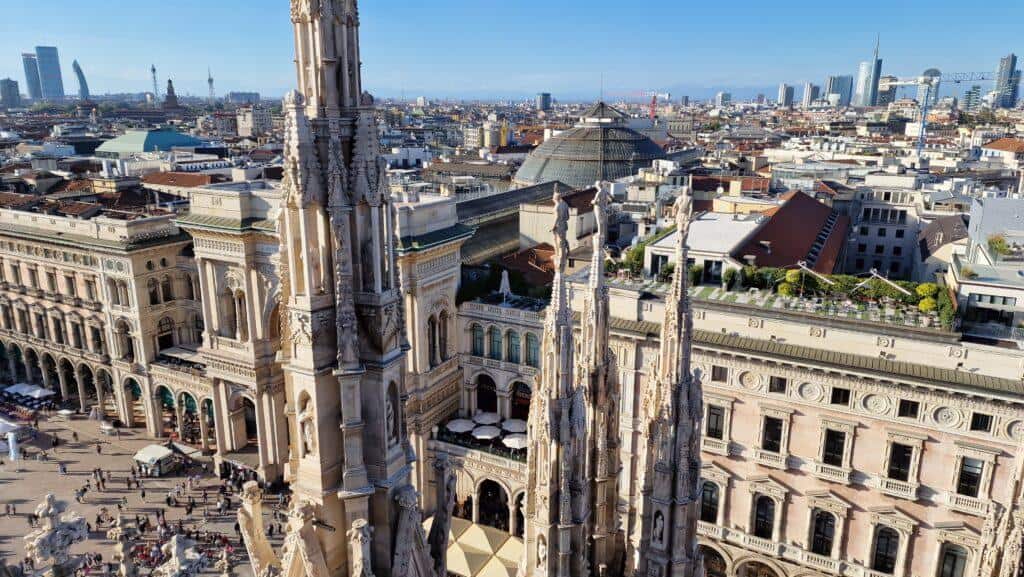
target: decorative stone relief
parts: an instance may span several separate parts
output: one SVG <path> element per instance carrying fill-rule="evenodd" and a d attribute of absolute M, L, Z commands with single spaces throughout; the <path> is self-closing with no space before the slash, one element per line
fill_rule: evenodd
<path fill-rule="evenodd" d="M 821 400 L 824 392 L 822 387 L 815 383 L 808 382 L 799 386 L 798 393 L 801 398 L 807 401 L 816 402 Z"/>
<path fill-rule="evenodd" d="M 865 397 L 862 402 L 865 409 L 872 413 L 880 415 L 888 412 L 892 405 L 891 399 L 882 395 L 877 395 L 873 394 Z"/>
<path fill-rule="evenodd" d="M 1017 420 L 1010 423 L 1007 427 L 1007 434 L 1013 439 L 1019 441 L 1024 441 L 1024 421 Z"/>
<path fill-rule="evenodd" d="M 963 414 L 958 410 L 948 407 L 941 407 L 935 411 L 933 416 L 936 423 L 947 428 L 958 428 L 963 420 Z"/>
<path fill-rule="evenodd" d="M 759 318 L 750 317 L 748 320 L 748 326 L 751 328 L 763 328 L 764 324 L 764 320 Z"/>
<path fill-rule="evenodd" d="M 760 388 L 761 384 L 761 380 L 758 375 L 750 371 L 746 371 L 740 374 L 739 379 L 740 384 L 745 388 L 749 390 L 755 390 Z"/>
<path fill-rule="evenodd" d="M 813 326 L 809 328 L 809 335 L 813 337 L 824 338 L 826 334 L 826 330 L 822 327 Z"/>
<path fill-rule="evenodd" d="M 891 337 L 885 336 L 878 336 L 876 342 L 877 346 L 885 348 L 892 348 L 895 343 L 895 339 Z"/>
<path fill-rule="evenodd" d="M 957 347 L 949 346 L 948 349 L 948 355 L 953 358 L 962 359 L 966 358 L 968 353 L 966 348 L 961 347 Z"/>

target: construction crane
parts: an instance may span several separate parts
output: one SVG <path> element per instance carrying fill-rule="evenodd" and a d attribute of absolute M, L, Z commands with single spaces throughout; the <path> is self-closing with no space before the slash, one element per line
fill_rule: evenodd
<path fill-rule="evenodd" d="M 927 137 L 928 115 L 932 101 L 936 99 L 939 87 L 942 81 L 950 82 L 954 84 L 959 84 L 963 82 L 976 82 L 996 79 L 997 74 L 993 72 L 973 72 L 943 73 L 936 71 L 937 75 L 923 76 L 917 78 L 915 84 L 926 87 L 924 102 L 920 103 L 921 124 L 916 147 L 916 153 L 919 160 L 925 147 Z M 905 84 L 902 81 L 896 84 Z"/>
<path fill-rule="evenodd" d="M 671 101 L 671 94 L 667 92 L 659 92 L 655 90 L 647 90 L 639 93 L 639 96 L 644 97 L 650 97 L 649 110 L 649 117 L 652 122 L 657 118 L 657 106 L 659 98 L 667 101 Z"/>

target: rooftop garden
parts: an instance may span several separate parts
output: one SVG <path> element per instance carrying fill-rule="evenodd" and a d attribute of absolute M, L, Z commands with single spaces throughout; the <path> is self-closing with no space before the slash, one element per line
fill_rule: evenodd
<path fill-rule="evenodd" d="M 745 267 L 741 270 L 729 269 L 724 272 L 721 286 L 702 286 L 700 282 L 703 272 L 699 266 L 689 269 L 692 298 L 711 300 L 837 317 L 910 326 L 953 329 L 956 316 L 955 308 L 947 289 L 934 283 L 920 283 L 843 275 L 815 275 L 800 269 L 789 269 Z"/>

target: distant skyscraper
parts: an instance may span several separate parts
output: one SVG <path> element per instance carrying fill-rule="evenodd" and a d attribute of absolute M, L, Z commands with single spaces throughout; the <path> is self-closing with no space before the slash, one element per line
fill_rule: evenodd
<path fill-rule="evenodd" d="M 1017 68 L 1017 58 L 1015 54 L 1011 53 L 1001 59 L 998 70 L 994 88 L 997 94 L 996 99 L 994 103 L 997 108 L 1011 108 L 1015 107 L 1017 103 L 1021 73 Z"/>
<path fill-rule="evenodd" d="M 778 98 L 778 104 L 782 107 L 790 107 L 793 105 L 794 97 L 794 87 L 784 83 L 779 85 Z"/>
<path fill-rule="evenodd" d="M 21 106 L 21 102 L 18 82 L 9 78 L 4 79 L 0 79 L 0 104 L 5 108 L 17 108 Z"/>
<path fill-rule="evenodd" d="M 48 46 L 36 46 L 36 52 L 42 96 L 44 100 L 58 101 L 63 100 L 65 96 L 58 51 L 56 47 Z"/>
<path fill-rule="evenodd" d="M 547 111 L 551 109 L 552 105 L 551 93 L 538 93 L 536 97 L 536 109 L 539 111 Z"/>
<path fill-rule="evenodd" d="M 875 105 L 880 106 L 888 105 L 896 100 L 899 78 L 889 75 L 880 77 L 878 88 L 878 94 Z"/>
<path fill-rule="evenodd" d="M 689 106 L 690 102 L 690 97 L 685 95 L 680 98 L 680 102 L 681 106 Z"/>
<path fill-rule="evenodd" d="M 755 98 L 755 102 L 758 104 L 763 104 L 766 102 L 766 98 L 764 94 L 762 93 L 758 93 Z"/>
<path fill-rule="evenodd" d="M 226 97 L 226 100 L 231 104 L 243 105 L 248 104 L 248 105 L 257 104 L 260 102 L 260 94 L 256 92 L 229 92 Z"/>
<path fill-rule="evenodd" d="M 853 76 L 847 75 L 840 75 L 838 76 L 828 76 L 825 86 L 825 94 L 826 98 L 831 94 L 838 94 L 838 105 L 842 107 L 846 107 L 850 105 L 852 100 L 854 81 Z"/>
<path fill-rule="evenodd" d="M 922 74 L 922 78 L 929 79 L 918 85 L 916 100 L 920 105 L 934 106 L 938 103 L 941 73 L 938 69 L 931 68 L 926 70 Z"/>
<path fill-rule="evenodd" d="M 73 69 L 78 81 L 79 87 L 79 99 L 85 101 L 90 99 L 90 94 L 87 82 L 84 74 L 77 60 L 73 60 Z"/>
<path fill-rule="evenodd" d="M 42 91 L 40 81 L 37 59 L 35 53 L 23 53 L 22 56 L 27 88 L 29 97 L 34 100 L 38 100 L 42 98 Z"/>
<path fill-rule="evenodd" d="M 719 107 L 723 107 L 728 106 L 731 102 L 731 93 L 723 91 L 717 93 L 715 97 L 715 105 Z"/>
<path fill-rule="evenodd" d="M 820 88 L 814 84 L 809 82 L 804 84 L 802 100 L 802 107 L 809 108 L 819 97 Z"/>
<path fill-rule="evenodd" d="M 882 68 L 882 61 L 879 57 L 879 43 L 876 39 L 876 44 L 873 61 L 861 62 L 858 72 L 856 88 L 855 101 L 855 106 L 866 107 L 875 106 L 879 104 L 878 99 L 878 91 Z"/>
<path fill-rule="evenodd" d="M 982 99 L 981 92 L 983 88 L 979 85 L 974 85 L 963 94 L 961 110 L 972 113 L 977 111 L 980 107 Z"/>

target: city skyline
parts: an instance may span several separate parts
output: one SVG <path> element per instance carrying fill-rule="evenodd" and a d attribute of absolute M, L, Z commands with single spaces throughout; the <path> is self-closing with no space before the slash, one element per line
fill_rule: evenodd
<path fill-rule="evenodd" d="M 926 56 L 920 52 L 921 36 L 935 33 L 919 25 L 920 10 L 941 10 L 953 2 L 907 2 L 878 19 L 874 0 L 860 4 L 858 12 L 842 14 L 841 27 L 801 26 L 801 22 L 821 22 L 820 6 L 811 15 L 795 10 L 787 16 L 787 27 L 802 30 L 798 40 L 763 27 L 778 11 L 769 6 L 747 3 L 730 18 L 731 33 L 722 35 L 720 27 L 684 25 L 717 18 L 714 7 L 671 5 L 657 7 L 658 17 L 609 19 L 590 2 L 524 0 L 499 12 L 469 0 L 450 0 L 442 9 L 423 12 L 410 0 L 364 7 L 363 61 L 368 89 L 383 97 L 480 98 L 531 98 L 539 91 L 551 92 L 557 100 L 592 99 L 603 93 L 609 99 L 629 98 L 641 90 L 656 89 L 705 99 L 724 89 L 740 100 L 760 93 L 773 94 L 779 83 L 823 83 L 828 75 L 856 75 L 858 63 L 870 59 L 876 34 L 880 34 L 884 74 L 915 75 L 930 67 L 951 71 L 994 71 L 1001 57 L 1018 49 L 1006 41 L 971 46 L 969 51 L 957 43 L 934 43 Z M 280 51 L 292 53 L 291 28 L 281 22 L 287 3 L 265 0 L 242 11 L 230 3 L 210 6 L 197 0 L 184 0 L 173 13 L 154 3 L 133 7 L 132 13 L 100 12 L 67 0 L 53 0 L 53 8 L 67 15 L 44 30 L 27 25 L 38 6 L 25 0 L 13 0 L 5 6 L 11 31 L 0 40 L 0 76 L 19 80 L 25 90 L 20 54 L 38 45 L 55 45 L 68 61 L 76 59 L 88 70 L 93 94 L 149 91 L 149 66 L 155 62 L 163 82 L 172 77 L 181 95 L 207 96 L 207 67 L 211 68 L 219 92 L 253 90 L 275 99 L 294 85 L 294 75 Z M 994 21 L 985 14 L 957 14 L 960 28 L 984 30 L 989 38 L 1013 38 L 1013 16 L 1024 16 L 1024 7 L 1007 2 L 999 10 L 1005 17 Z M 456 40 L 441 46 L 438 37 Z M 182 38 L 200 38 L 184 45 Z"/>

